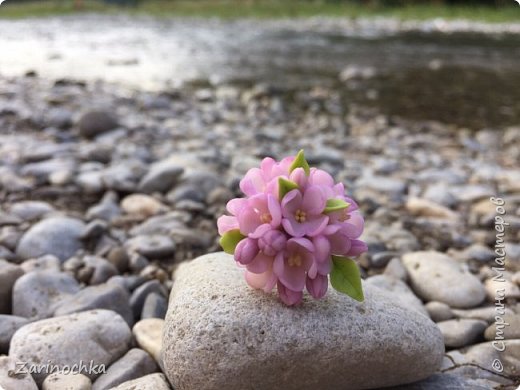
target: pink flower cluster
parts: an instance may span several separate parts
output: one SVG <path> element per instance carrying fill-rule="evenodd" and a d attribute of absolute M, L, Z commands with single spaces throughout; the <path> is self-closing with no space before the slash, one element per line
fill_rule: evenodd
<path fill-rule="evenodd" d="M 234 258 L 242 266 L 246 268 L 245 278 L 251 287 L 269 292 L 276 286 L 281 300 L 289 306 L 301 302 L 304 288 L 317 300 L 324 296 L 328 287 L 328 276 L 332 268 L 332 255 L 354 257 L 367 250 L 366 244 L 359 239 L 364 227 L 364 221 L 355 202 L 346 196 L 343 184 L 334 182 L 333 178 L 326 172 L 317 168 L 294 167 L 295 157 L 288 157 L 279 162 L 267 157 L 262 162 L 260 168 L 251 168 L 239 184 L 246 197 L 233 199 L 226 204 L 229 215 L 221 216 L 218 220 L 218 228 L 220 236 L 233 231 L 240 235 L 240 240 L 234 249 Z M 281 199 L 280 178 L 292 185 Z M 344 206 L 332 207 L 339 204 Z"/>

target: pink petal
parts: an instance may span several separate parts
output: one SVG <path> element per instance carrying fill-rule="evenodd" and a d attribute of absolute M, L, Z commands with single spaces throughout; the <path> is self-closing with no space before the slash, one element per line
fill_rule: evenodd
<path fill-rule="evenodd" d="M 237 245 L 235 249 L 234 257 L 236 261 L 243 265 L 246 265 L 252 262 L 258 254 L 259 250 L 256 240 L 249 238 L 245 238 L 240 241 Z"/>
<path fill-rule="evenodd" d="M 331 246 L 329 241 L 326 237 L 322 236 L 317 236 L 312 239 L 312 240 L 314 247 L 314 253 L 315 257 L 318 262 L 323 262 L 330 258 L 331 254 Z"/>
<path fill-rule="evenodd" d="M 322 213 L 325 207 L 326 203 L 326 198 L 322 190 L 317 186 L 311 186 L 305 190 L 303 197 L 302 204 L 302 209 L 306 211 L 308 216 L 313 215 L 318 215 Z"/>
<path fill-rule="evenodd" d="M 301 224 L 297 222 L 294 218 L 290 218 L 288 219 L 284 218 L 282 221 L 282 224 L 286 232 L 290 235 L 294 237 L 302 237 L 306 234 L 306 230 L 304 224 Z"/>
<path fill-rule="evenodd" d="M 288 179 L 296 183 L 300 189 L 304 189 L 307 186 L 308 178 L 303 168 L 296 168 L 296 169 L 292 171 Z"/>
<path fill-rule="evenodd" d="M 270 270 L 272 263 L 273 265 L 273 258 L 266 255 L 260 252 L 256 256 L 251 263 L 247 264 L 247 270 L 251 272 L 259 274 L 266 272 L 269 268 Z"/>
<path fill-rule="evenodd" d="M 247 199 L 245 198 L 234 198 L 229 201 L 226 206 L 227 210 L 234 216 L 238 215 L 241 210 L 247 203 Z"/>
<path fill-rule="evenodd" d="M 265 184 L 262 171 L 257 168 L 251 168 L 246 174 L 244 178 L 240 181 L 240 188 L 242 192 L 248 196 L 254 195 L 262 191 Z"/>
<path fill-rule="evenodd" d="M 255 229 L 253 233 L 251 233 L 248 235 L 250 238 L 257 239 L 261 237 L 269 231 L 273 229 L 272 228 L 270 224 L 269 224 L 266 223 L 259 226 Z"/>
<path fill-rule="evenodd" d="M 329 217 L 323 215 L 318 217 L 304 223 L 306 232 L 307 235 L 311 237 L 321 234 L 327 225 L 329 221 Z"/>
<path fill-rule="evenodd" d="M 323 297 L 326 293 L 328 288 L 328 276 L 318 275 L 315 279 L 307 278 L 306 281 L 306 286 L 308 291 L 315 299 L 319 299 Z"/>
<path fill-rule="evenodd" d="M 222 215 L 224 216 L 219 217 L 217 221 L 218 231 L 220 235 L 222 235 L 231 230 L 239 229 L 239 225 L 238 221 L 236 217 L 232 216 Z"/>
<path fill-rule="evenodd" d="M 304 251 L 307 250 L 307 251 L 313 253 L 315 248 L 313 244 L 309 239 L 303 238 L 293 238 L 287 241 L 287 247 L 288 249 L 291 253 Z"/>
<path fill-rule="evenodd" d="M 362 216 L 356 211 L 351 214 L 349 219 L 343 223 L 341 231 L 345 234 L 350 238 L 354 239 L 359 237 L 362 233 L 364 229 L 364 220 Z"/>
<path fill-rule="evenodd" d="M 334 181 L 331 175 L 326 172 L 326 171 L 319 169 L 314 169 L 312 170 L 311 171 L 310 178 L 309 180 L 311 181 L 312 185 L 320 185 L 328 187 L 333 187 L 334 185 Z"/>
<path fill-rule="evenodd" d="M 293 267 L 285 265 L 282 273 L 276 273 L 278 278 L 285 286 L 294 291 L 301 291 L 305 286 L 305 269 L 302 267 Z"/>
<path fill-rule="evenodd" d="M 281 204 L 282 208 L 282 213 L 283 217 L 288 218 L 294 218 L 296 211 L 301 208 L 302 200 L 302 196 L 299 190 L 295 189 L 290 191 L 286 194 L 282 200 Z"/>
<path fill-rule="evenodd" d="M 252 288 L 259 289 L 264 289 L 265 292 L 270 292 L 276 283 L 276 279 L 273 274 L 272 270 L 267 270 L 266 272 L 259 274 L 253 273 L 246 270 L 245 274 L 245 278 L 247 282 Z"/>
<path fill-rule="evenodd" d="M 367 251 L 368 249 L 367 244 L 364 242 L 360 240 L 352 240 L 351 243 L 351 247 L 347 254 L 349 256 L 355 257 Z"/>
<path fill-rule="evenodd" d="M 268 209 L 272 219 L 270 224 L 273 228 L 277 228 L 280 225 L 282 217 L 282 213 L 280 204 L 277 199 L 273 195 L 269 194 L 267 195 Z"/>
<path fill-rule="evenodd" d="M 328 236 L 331 247 L 331 253 L 337 255 L 345 255 L 350 250 L 351 246 L 351 240 L 345 235 L 341 233 L 343 232 L 339 232 L 333 235 Z"/>
<path fill-rule="evenodd" d="M 241 211 L 238 216 L 238 221 L 242 234 L 247 235 L 254 232 L 258 226 L 260 226 L 262 223 L 259 216 L 253 208 L 248 207 L 244 207 Z"/>
<path fill-rule="evenodd" d="M 290 306 L 295 305 L 301 302 L 302 300 L 303 295 L 302 291 L 293 291 L 283 285 L 282 283 L 278 282 L 277 285 L 278 293 L 280 297 L 280 298 L 286 305 Z"/>

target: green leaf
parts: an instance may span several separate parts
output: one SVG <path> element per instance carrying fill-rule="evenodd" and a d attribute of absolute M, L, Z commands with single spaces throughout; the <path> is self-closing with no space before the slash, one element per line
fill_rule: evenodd
<path fill-rule="evenodd" d="M 278 181 L 279 185 L 279 196 L 280 202 L 286 194 L 292 190 L 297 189 L 299 188 L 297 184 L 294 182 L 281 177 L 280 177 Z"/>
<path fill-rule="evenodd" d="M 340 199 L 333 198 L 327 200 L 325 210 L 324 208 L 324 213 L 329 213 L 342 210 L 347 208 L 351 205 L 349 203 L 344 201 Z"/>
<path fill-rule="evenodd" d="M 229 254 L 234 254 L 235 249 L 237 245 L 241 240 L 245 238 L 245 236 L 241 234 L 239 230 L 235 229 L 236 230 L 231 230 L 227 232 L 223 235 L 222 236 L 220 240 L 220 244 L 224 251 L 225 252 Z"/>
<path fill-rule="evenodd" d="M 305 158 L 303 149 L 299 151 L 289 169 L 290 173 L 291 172 L 297 168 L 303 168 L 304 171 L 307 176 L 310 174 L 310 168 L 308 163 Z"/>
<path fill-rule="evenodd" d="M 349 258 L 341 256 L 332 256 L 333 266 L 331 273 L 331 281 L 332 287 L 338 291 L 343 293 L 360 302 L 364 301 L 364 296 L 361 283 L 361 278 L 359 269 L 355 261 Z"/>

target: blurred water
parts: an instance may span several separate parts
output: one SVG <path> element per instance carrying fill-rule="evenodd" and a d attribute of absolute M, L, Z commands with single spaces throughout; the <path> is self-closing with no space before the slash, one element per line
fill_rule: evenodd
<path fill-rule="evenodd" d="M 263 82 L 289 88 L 323 85 L 346 89 L 353 100 L 378 105 L 387 112 L 457 122 L 460 112 L 465 115 L 474 108 L 481 113 L 478 125 L 518 123 L 520 92 L 512 86 L 520 84 L 520 35 L 489 35 L 470 33 L 403 32 L 366 25 L 344 27 L 324 22 L 288 21 L 271 22 L 239 21 L 158 20 L 150 18 L 115 17 L 87 15 L 79 16 L 11 21 L 0 21 L 0 75 L 16 76 L 32 70 L 45 77 L 90 80 L 101 79 L 147 89 L 159 89 L 195 80 L 208 80 L 213 83 L 234 81 Z M 349 67 L 348 75 L 357 78 L 360 69 L 372 67 L 376 74 L 353 85 L 347 85 L 339 79 L 340 72 Z M 443 118 L 445 110 L 450 112 Z"/>

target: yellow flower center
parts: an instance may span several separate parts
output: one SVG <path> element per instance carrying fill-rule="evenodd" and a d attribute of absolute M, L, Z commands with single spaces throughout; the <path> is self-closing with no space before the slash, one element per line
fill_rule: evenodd
<path fill-rule="evenodd" d="M 288 265 L 292 267 L 298 267 L 302 265 L 302 260 L 299 254 L 292 254 L 288 259 Z"/>
<path fill-rule="evenodd" d="M 272 218 L 270 214 L 268 213 L 263 213 L 260 217 L 261 222 L 264 223 L 270 223 L 272 220 Z"/>
<path fill-rule="evenodd" d="M 302 211 L 303 210 L 298 209 L 295 214 L 295 219 L 298 223 L 302 223 L 306 221 L 306 212 Z"/>
<path fill-rule="evenodd" d="M 343 222 L 349 219 L 350 219 L 350 215 L 348 213 L 348 209 L 345 209 L 341 210 L 339 218 L 340 221 Z"/>

